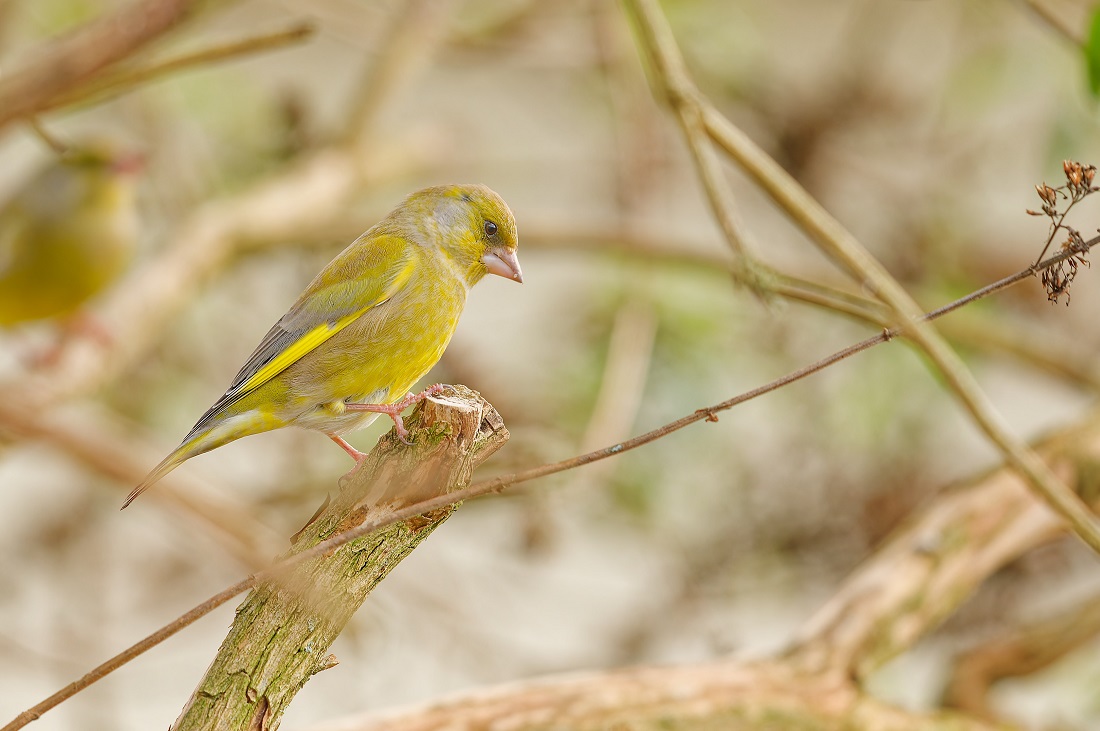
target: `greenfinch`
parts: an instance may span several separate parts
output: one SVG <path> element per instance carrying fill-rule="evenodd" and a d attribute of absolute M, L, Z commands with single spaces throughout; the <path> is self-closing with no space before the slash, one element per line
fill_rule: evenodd
<path fill-rule="evenodd" d="M 81 305 L 112 283 L 125 269 L 132 258 L 137 234 L 137 222 L 132 173 L 141 167 L 141 159 L 134 155 L 123 155 L 105 147 L 90 146 L 70 149 L 40 172 L 0 210 L 0 327 L 48 318 L 72 317 Z"/>
<path fill-rule="evenodd" d="M 242 437 L 292 425 L 320 431 L 339 444 L 359 465 L 365 455 L 352 447 L 339 435 L 364 427 L 383 413 L 393 420 L 399 439 L 407 440 L 400 411 L 442 388 L 436 385 L 418 394 L 405 395 L 440 359 L 453 334 L 470 289 L 488 273 L 523 282 L 517 254 L 517 231 L 512 212 L 499 195 L 483 185 L 450 185 L 423 189 L 413 194 L 326 265 L 289 310 L 266 335 L 234 379 L 228 390 L 208 409 L 182 441 L 130 494 L 123 507 L 184 461 Z"/>

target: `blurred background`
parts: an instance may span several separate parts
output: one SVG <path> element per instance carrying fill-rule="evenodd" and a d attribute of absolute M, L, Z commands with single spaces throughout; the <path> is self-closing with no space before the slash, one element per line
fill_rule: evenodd
<path fill-rule="evenodd" d="M 765 304 L 731 281 L 728 254 L 674 119 L 653 97 L 623 8 L 610 0 L 244 0 L 204 14 L 152 45 L 138 59 L 160 59 L 310 23 L 314 32 L 294 43 L 176 72 L 116 95 L 41 115 L 42 127 L 64 142 L 107 138 L 146 157 L 136 188 L 140 230 L 134 265 L 86 308 L 108 334 L 96 343 L 47 320 L 0 329 L 2 387 L 58 389 L 40 413 L 45 433 L 0 422 L 0 718 L 3 722 L 280 552 L 349 467 L 347 457 L 318 434 L 289 429 L 246 439 L 197 459 L 121 514 L 121 499 L 222 392 L 261 337 L 326 261 L 413 190 L 433 183 L 485 182 L 509 201 L 518 222 L 525 285 L 487 280 L 473 291 L 456 337 L 429 379 L 476 388 L 500 411 L 513 438 L 477 475 L 483 478 L 605 446 L 769 381 L 877 331 L 835 313 L 780 299 Z M 462 689 L 561 671 L 775 652 L 896 525 L 947 485 L 998 463 L 997 456 L 908 346 L 893 341 L 801 382 L 620 457 L 467 504 L 376 590 L 332 649 L 342 664 L 310 681 L 292 705 L 282 727 L 296 729 L 349 713 L 425 701 Z M 672 0 L 662 3 L 700 88 L 851 230 L 928 309 L 1029 265 L 1046 241 L 1047 220 L 1028 217 L 1038 183 L 1062 184 L 1061 160 L 1100 161 L 1100 126 L 1077 47 L 1026 3 L 1013 0 Z M 1080 417 L 1095 399 L 1100 291 L 1083 271 L 1069 307 L 1049 304 L 1038 282 L 1028 281 L 950 318 L 946 331 L 1017 432 L 1030 438 Z M 1100 604 L 1100 565 L 1082 544 L 1067 538 L 1004 568 L 934 634 L 873 677 L 872 693 L 910 709 L 938 708 L 958 654 L 1019 625 Z M 162 728 L 174 719 L 223 639 L 233 602 L 35 723 L 38 730 Z M 996 687 L 995 711 L 1034 729 L 1100 726 L 1100 645 L 1090 638 L 1047 670 Z M 784 272 L 860 293 L 732 166 L 728 175 L 764 259 Z M 28 59 L 40 42 L 123 4 L 106 0 L 0 0 L 0 70 Z M 56 154 L 26 125 L 0 130 L 0 201 L 15 195 Z M 84 381 L 37 358 L 62 338 L 74 364 L 104 348 L 123 354 Z M 1047 2 L 1071 28 L 1084 28 L 1091 2 Z M 146 291 L 156 326 L 133 332 L 128 319 Z M 367 450 L 388 425 L 380 421 L 350 441 Z M 1091 199 L 1074 220 L 1085 233 L 1096 228 Z"/>

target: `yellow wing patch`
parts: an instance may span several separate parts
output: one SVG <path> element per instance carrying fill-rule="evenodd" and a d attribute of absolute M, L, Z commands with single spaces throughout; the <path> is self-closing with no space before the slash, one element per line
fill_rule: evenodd
<path fill-rule="evenodd" d="M 370 305 L 352 313 L 332 323 L 325 323 L 306 333 L 261 368 L 240 387 L 241 393 L 250 391 L 266 382 L 285 369 L 351 323 L 374 305 Z"/>
<path fill-rule="evenodd" d="M 262 385 L 349 325 L 373 307 L 379 306 L 388 300 L 407 283 L 415 267 L 415 260 L 411 259 L 396 276 L 382 296 L 375 301 L 335 321 L 322 324 L 304 334 L 260 369 L 238 388 L 238 394 L 246 393 Z"/>

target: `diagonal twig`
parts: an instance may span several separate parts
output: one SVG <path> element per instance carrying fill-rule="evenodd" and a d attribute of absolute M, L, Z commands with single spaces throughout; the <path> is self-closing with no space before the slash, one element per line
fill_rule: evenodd
<path fill-rule="evenodd" d="M 135 53 L 154 40 L 200 12 L 229 5 L 233 0 L 139 0 L 128 4 L 48 43 L 22 65 L 0 78 L 0 128 L 16 119 L 33 115 L 42 110 L 56 97 L 83 84 L 103 69 Z"/>
<path fill-rule="evenodd" d="M 680 56 L 667 21 L 655 0 L 624 0 L 642 29 L 638 39 L 646 53 L 655 59 L 662 91 L 671 98 L 692 97 L 700 110 L 704 127 L 710 136 L 806 232 L 818 248 L 869 289 L 889 307 L 899 331 L 914 342 L 928 357 L 974 421 L 1012 466 L 1022 474 L 1045 501 L 1069 523 L 1075 533 L 1096 552 L 1100 553 L 1100 523 L 1091 512 L 1024 441 L 1012 433 L 959 357 L 939 334 L 923 320 L 919 308 L 906 291 L 865 248 L 776 162 L 703 98 L 693 86 L 677 86 L 678 77 L 663 74 L 661 70 L 683 64 L 659 60 L 663 54 Z"/>
<path fill-rule="evenodd" d="M 284 29 L 251 36 L 143 64 L 114 69 L 97 76 L 88 83 L 53 98 L 39 111 L 45 111 L 80 103 L 101 102 L 168 75 L 199 66 L 220 62 L 239 57 L 277 49 L 307 40 L 314 34 L 315 29 L 310 22 L 298 22 Z"/>

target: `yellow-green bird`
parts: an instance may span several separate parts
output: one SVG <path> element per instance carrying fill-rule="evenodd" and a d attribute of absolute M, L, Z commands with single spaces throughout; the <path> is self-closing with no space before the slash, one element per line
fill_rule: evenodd
<path fill-rule="evenodd" d="M 0 327 L 47 318 L 64 318 L 73 315 L 81 305 L 113 282 L 126 268 L 132 256 L 137 233 L 132 174 L 140 167 L 140 157 L 120 154 L 102 145 L 70 149 L 39 173 L 0 210 Z"/>
<path fill-rule="evenodd" d="M 180 463 L 242 437 L 292 425 L 317 430 L 329 436 L 359 464 L 365 455 L 347 444 L 340 435 L 365 426 L 383 413 L 393 418 L 399 438 L 407 438 L 400 411 L 440 389 L 436 386 L 418 394 L 405 395 L 441 358 L 456 327 L 470 288 L 489 273 L 523 282 L 517 254 L 517 232 L 512 212 L 499 195 L 483 185 L 453 185 L 427 188 L 414 193 L 329 263 L 260 343 L 223 396 L 200 418 L 178 448 L 166 457 L 127 498 L 124 507 Z"/>

